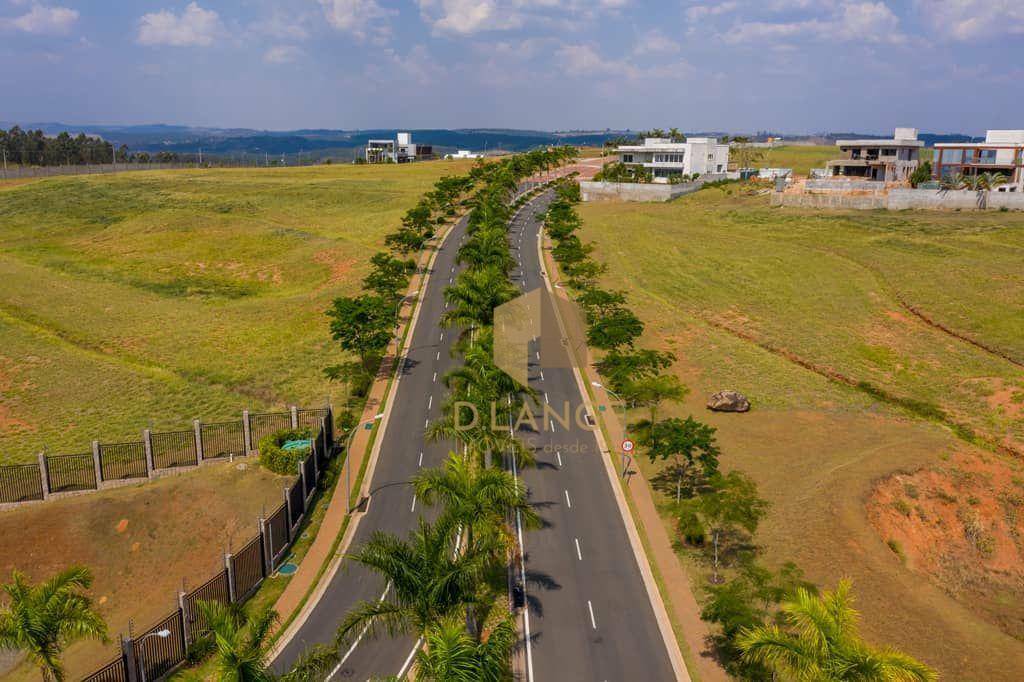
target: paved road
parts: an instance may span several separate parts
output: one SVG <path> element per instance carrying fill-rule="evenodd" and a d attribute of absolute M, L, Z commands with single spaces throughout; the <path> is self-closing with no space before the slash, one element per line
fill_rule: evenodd
<path fill-rule="evenodd" d="M 381 530 L 405 537 L 416 525 L 419 517 L 433 518 L 432 511 L 415 501 L 408 481 L 420 467 L 437 467 L 447 456 L 450 444 L 424 442 L 426 421 L 439 418 L 444 394 L 443 375 L 456 365 L 450 354 L 455 332 L 440 328 L 438 321 L 446 308 L 442 292 L 460 269 L 455 263 L 456 252 L 466 233 L 466 221 L 462 220 L 453 229 L 438 252 L 420 306 L 419 318 L 409 346 L 386 427 L 383 432 L 379 460 L 373 476 L 369 508 L 360 522 L 352 543 L 353 549 L 365 542 L 374 531 Z M 293 639 L 280 653 L 274 664 L 275 670 L 283 671 L 311 644 L 332 642 L 337 627 L 348 611 L 359 601 L 380 599 L 385 588 L 384 580 L 360 566 L 346 564 L 335 574 L 323 596 Z M 396 675 L 403 670 L 415 645 L 412 638 L 390 639 L 385 633 L 378 639 L 363 638 L 353 650 L 343 653 L 346 657 L 331 680 L 364 680 L 372 676 Z"/>
<path fill-rule="evenodd" d="M 524 425 L 518 435 L 534 445 L 539 466 L 520 472 L 548 526 L 524 535 L 533 673 L 534 680 L 673 680 L 675 676 L 613 493 L 593 432 L 585 428 L 585 412 L 582 420 L 570 419 L 567 429 L 550 413 L 539 433 Z M 566 404 L 573 416 L 582 401 L 564 346 L 547 343 L 531 349 L 531 383 L 543 404 L 564 415 Z M 539 225 L 535 215 L 553 199 L 549 192 L 522 211 L 509 232 L 519 268 L 512 275 L 523 291 L 544 290 L 537 248 Z M 546 338 L 553 333 L 550 298 L 545 292 L 548 312 L 543 314 L 542 330 Z"/>
<path fill-rule="evenodd" d="M 569 430 L 554 422 L 553 427 L 534 433 L 523 430 L 518 434 L 537 448 L 538 467 L 520 472 L 549 526 L 525 535 L 527 589 L 530 607 L 523 617 L 531 619 L 532 680 L 670 680 L 675 678 L 592 433 L 571 423 Z M 455 366 L 450 354 L 454 333 L 440 328 L 438 322 L 445 309 L 442 290 L 458 272 L 454 255 L 465 236 L 465 221 L 460 221 L 438 252 L 394 398 L 393 408 L 381 437 L 381 451 L 372 482 L 370 505 L 353 539 L 353 547 L 363 543 L 375 529 L 406 536 L 422 514 L 430 519 L 433 513 L 416 502 L 407 481 L 420 467 L 441 465 L 450 445 L 424 443 L 426 422 L 438 418 L 444 394 L 443 375 Z M 310 644 L 330 642 L 343 616 L 359 601 L 380 599 L 386 587 L 381 578 L 358 566 L 341 567 L 303 625 L 275 661 L 275 670 L 284 671 Z M 411 638 L 363 638 L 347 652 L 331 680 L 357 680 L 398 674 L 406 669 L 416 642 Z M 552 199 L 549 193 L 524 208 L 509 234 L 519 267 L 512 275 L 524 291 L 543 287 L 536 247 L 539 226 L 532 214 Z M 545 344 L 544 367 L 537 360 L 531 364 L 531 383 L 549 402 L 574 408 L 582 402 L 566 357 L 549 356 Z"/>

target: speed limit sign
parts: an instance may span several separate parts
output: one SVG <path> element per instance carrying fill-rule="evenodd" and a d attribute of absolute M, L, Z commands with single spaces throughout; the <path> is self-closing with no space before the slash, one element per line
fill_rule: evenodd
<path fill-rule="evenodd" d="M 621 444 L 621 448 L 623 452 L 628 453 L 634 450 L 634 442 L 629 439 L 624 439 Z"/>

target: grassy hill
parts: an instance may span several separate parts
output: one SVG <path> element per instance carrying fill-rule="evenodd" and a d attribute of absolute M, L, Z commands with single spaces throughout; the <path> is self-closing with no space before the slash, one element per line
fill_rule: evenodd
<path fill-rule="evenodd" d="M 0 187 L 0 363 L 0 463 L 32 460 L 42 448 L 55 452 L 83 452 L 94 437 L 108 442 L 137 436 L 141 429 L 181 427 L 197 416 L 209 420 L 237 416 L 242 408 L 260 409 L 293 404 L 320 404 L 343 389 L 322 379 L 321 368 L 338 360 L 322 312 L 332 298 L 357 291 L 371 255 L 402 215 L 439 176 L 466 171 L 471 162 L 435 162 L 398 166 L 324 166 L 304 168 L 174 171 L 50 179 Z"/>
<path fill-rule="evenodd" d="M 1024 451 L 1024 280 L 1019 263 L 1024 250 L 1024 214 L 1002 213 L 806 211 L 768 208 L 766 199 L 733 185 L 701 191 L 668 204 L 602 203 L 580 205 L 584 237 L 596 243 L 595 256 L 609 265 L 606 285 L 628 291 L 632 306 L 648 325 L 643 344 L 673 350 L 680 359 L 674 369 L 693 390 L 686 403 L 663 410 L 674 415 L 693 414 L 719 428 L 723 468 L 750 472 L 773 507 L 757 536 L 772 564 L 793 560 L 819 585 L 834 586 L 839 577 L 853 577 L 868 640 L 895 645 L 939 668 L 945 679 L 1012 680 L 1024 666 L 1021 552 L 1024 548 L 1024 466 L 1000 447 Z M 720 389 L 736 389 L 749 396 L 755 408 L 747 415 L 712 414 L 703 407 L 708 395 Z M 669 531 L 675 535 L 675 519 L 666 515 Z"/>

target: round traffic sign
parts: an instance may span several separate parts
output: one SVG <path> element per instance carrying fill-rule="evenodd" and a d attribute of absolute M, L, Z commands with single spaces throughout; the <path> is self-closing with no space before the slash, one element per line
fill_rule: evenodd
<path fill-rule="evenodd" d="M 634 448 L 634 444 L 632 440 L 628 439 L 623 439 L 621 446 L 623 452 L 631 452 Z"/>

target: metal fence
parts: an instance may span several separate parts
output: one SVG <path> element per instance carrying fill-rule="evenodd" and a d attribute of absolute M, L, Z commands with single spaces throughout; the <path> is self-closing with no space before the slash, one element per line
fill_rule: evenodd
<path fill-rule="evenodd" d="M 259 519 L 259 532 L 236 552 L 224 556 L 224 568 L 193 590 L 178 594 L 178 607 L 139 636 L 122 637 L 120 656 L 100 669 L 85 677 L 86 682 L 155 682 L 166 678 L 185 662 L 189 645 L 207 635 L 207 627 L 198 602 L 238 603 L 250 597 L 268 576 L 273 574 L 282 561 L 297 534 L 297 528 L 312 505 L 313 495 L 305 495 L 307 490 L 315 491 L 326 470 L 319 462 L 326 462 L 334 453 L 332 410 L 326 408 L 314 432 L 314 447 L 300 465 L 298 477 L 284 490 L 285 501 L 265 519 Z M 157 434 L 153 434 L 150 451 L 154 460 L 158 459 Z M 292 410 L 287 425 L 295 425 L 298 411 Z M 228 431 L 225 442 L 232 442 L 237 435 Z M 242 430 L 248 435 L 252 425 L 248 424 Z M 38 471 L 34 465 L 25 465 L 32 469 Z M 6 479 L 0 478 L 0 488 Z"/>
<path fill-rule="evenodd" d="M 331 408 L 306 409 L 293 407 L 287 412 L 255 413 L 243 412 L 240 419 L 210 423 L 193 422 L 192 428 L 162 432 L 142 431 L 142 440 L 112 443 L 93 442 L 91 453 L 40 455 L 38 463 L 0 466 L 0 506 L 44 500 L 51 495 L 96 490 L 118 481 L 150 478 L 162 471 L 183 467 L 198 466 L 202 461 L 247 455 L 258 449 L 259 440 L 267 435 L 289 428 L 310 428 L 315 435 L 316 469 L 322 469 L 325 463 L 326 444 L 334 441 Z"/>

